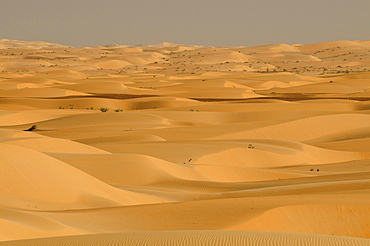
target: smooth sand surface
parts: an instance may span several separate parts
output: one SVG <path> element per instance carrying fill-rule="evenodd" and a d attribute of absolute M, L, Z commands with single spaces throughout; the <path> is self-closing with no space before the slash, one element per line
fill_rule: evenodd
<path fill-rule="evenodd" d="M 135 46 L 116 45 L 76 48 L 42 42 L 31 42 L 2 39 L 0 46 L 0 245 L 370 245 L 370 41 L 342 41 L 305 45 L 276 44 L 253 47 L 207 47 L 165 43 Z"/>

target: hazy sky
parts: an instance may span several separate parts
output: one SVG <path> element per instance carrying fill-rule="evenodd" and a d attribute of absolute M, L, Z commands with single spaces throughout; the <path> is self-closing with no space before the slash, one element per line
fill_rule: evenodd
<path fill-rule="evenodd" d="M 73 46 L 94 46 L 110 44 L 150 44 L 164 42 L 219 46 L 250 46 L 277 43 L 295 44 L 300 43 L 304 44 L 340 40 L 370 40 L 370 0 L 0 0 L 0 38 L 33 41 L 44 41 Z"/>

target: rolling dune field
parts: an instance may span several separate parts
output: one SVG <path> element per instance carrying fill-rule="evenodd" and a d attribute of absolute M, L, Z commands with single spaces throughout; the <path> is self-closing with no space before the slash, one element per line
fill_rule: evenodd
<path fill-rule="evenodd" d="M 149 45 L 111 45 L 95 47 L 70 47 L 57 44 L 0 39 L 0 245 L 260 245 L 370 245 L 370 41 L 340 41 L 303 45 L 276 44 L 252 47 L 213 47 L 164 43 Z"/>

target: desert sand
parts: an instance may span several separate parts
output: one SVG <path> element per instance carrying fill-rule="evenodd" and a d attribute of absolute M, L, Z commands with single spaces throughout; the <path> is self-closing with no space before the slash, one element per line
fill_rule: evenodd
<path fill-rule="evenodd" d="M 0 245 L 370 245 L 370 41 L 340 41 L 303 45 L 276 44 L 253 47 L 214 47 L 163 43 L 151 45 L 112 45 L 80 48 L 42 42 L 31 42 L 1 39 L 0 48 Z"/>

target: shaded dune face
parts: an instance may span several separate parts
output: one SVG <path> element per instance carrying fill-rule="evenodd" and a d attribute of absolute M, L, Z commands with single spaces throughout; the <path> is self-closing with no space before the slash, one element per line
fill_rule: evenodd
<path fill-rule="evenodd" d="M 96 47 L 74 48 L 50 43 L 0 40 L 0 245 L 211 245 L 370 245 L 370 182 L 370 47 L 368 41 L 342 41 L 305 45 L 276 44 L 253 47 L 214 47 L 179 45 L 169 43 L 135 46 L 116 45 Z"/>

